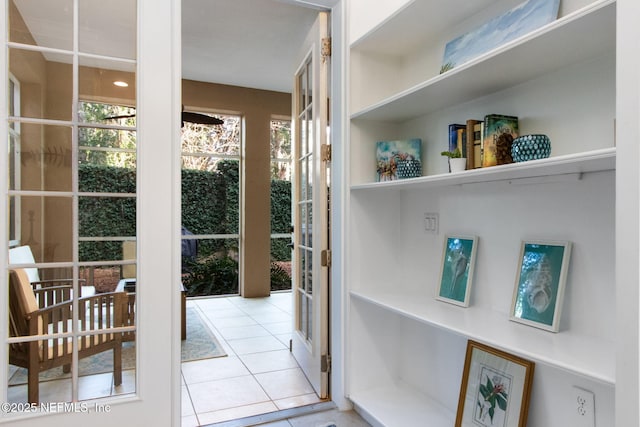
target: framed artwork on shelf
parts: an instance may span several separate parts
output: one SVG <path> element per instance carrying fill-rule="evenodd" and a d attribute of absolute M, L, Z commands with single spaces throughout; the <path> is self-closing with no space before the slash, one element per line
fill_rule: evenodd
<path fill-rule="evenodd" d="M 445 237 L 440 274 L 439 284 L 437 288 L 436 299 L 465 307 L 469 306 L 470 294 L 478 242 L 477 236 L 456 236 L 452 235 Z"/>
<path fill-rule="evenodd" d="M 469 339 L 467 343 L 466 355 L 461 385 L 455 427 L 472 427 L 526 427 L 528 412 L 532 381 L 535 367 L 535 363 L 519 357 Z"/>
<path fill-rule="evenodd" d="M 558 14 L 560 0 L 527 0 L 520 4 L 465 34 L 459 36 L 446 44 L 440 73 L 443 73 L 463 64 L 485 53 L 504 45 L 533 31 L 555 20 Z M 503 31 L 507 27 L 510 31 Z"/>
<path fill-rule="evenodd" d="M 422 140 L 418 138 L 389 141 L 378 141 L 376 144 L 376 180 L 380 182 L 417 177 L 422 175 L 421 155 L 422 147 Z"/>
<path fill-rule="evenodd" d="M 519 322 L 553 332 L 558 332 L 563 299 L 572 246 L 571 242 L 535 241 L 522 241 L 518 267 L 510 314 L 511 320 Z"/>

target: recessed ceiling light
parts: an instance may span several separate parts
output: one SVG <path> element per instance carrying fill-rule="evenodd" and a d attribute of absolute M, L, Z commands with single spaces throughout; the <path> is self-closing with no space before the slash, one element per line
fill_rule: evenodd
<path fill-rule="evenodd" d="M 129 86 L 127 82 L 121 81 L 115 81 L 112 83 L 116 86 L 121 87 L 127 87 Z"/>

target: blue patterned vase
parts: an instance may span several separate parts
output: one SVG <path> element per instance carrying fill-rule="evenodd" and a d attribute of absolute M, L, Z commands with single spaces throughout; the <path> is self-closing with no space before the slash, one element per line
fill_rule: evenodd
<path fill-rule="evenodd" d="M 538 134 L 534 134 L 532 135 L 523 135 L 513 140 L 511 151 L 512 157 L 514 162 L 520 162 L 546 158 L 550 156 L 551 148 L 549 139 L 546 135 Z"/>
<path fill-rule="evenodd" d="M 409 159 L 407 160 L 402 160 L 398 161 L 397 166 L 397 179 L 403 179 L 417 177 L 422 176 L 421 165 L 420 160 L 414 159 Z"/>

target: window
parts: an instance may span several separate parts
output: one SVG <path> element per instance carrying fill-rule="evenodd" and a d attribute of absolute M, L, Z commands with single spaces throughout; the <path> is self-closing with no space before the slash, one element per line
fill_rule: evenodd
<path fill-rule="evenodd" d="M 292 224 L 291 215 L 291 174 L 292 170 L 291 155 L 291 120 L 275 119 L 271 121 L 270 158 L 271 156 L 271 291 L 291 289 L 291 228 Z"/>
<path fill-rule="evenodd" d="M 182 224 L 183 228 L 182 261 L 183 283 L 189 296 L 237 294 L 239 290 L 238 272 L 240 232 L 240 173 L 242 122 L 241 116 L 225 114 L 213 114 L 224 122 L 218 125 L 201 124 L 184 121 L 182 131 Z"/>

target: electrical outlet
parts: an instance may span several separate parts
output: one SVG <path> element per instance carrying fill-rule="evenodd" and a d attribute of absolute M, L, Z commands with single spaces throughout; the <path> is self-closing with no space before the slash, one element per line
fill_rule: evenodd
<path fill-rule="evenodd" d="M 593 393 L 580 387 L 574 386 L 573 389 L 573 398 L 571 402 L 572 406 L 573 419 L 572 426 L 575 427 L 595 427 L 595 398 Z"/>
<path fill-rule="evenodd" d="M 429 234 L 438 234 L 438 213 L 424 213 L 423 219 L 423 223 L 424 233 Z"/>

